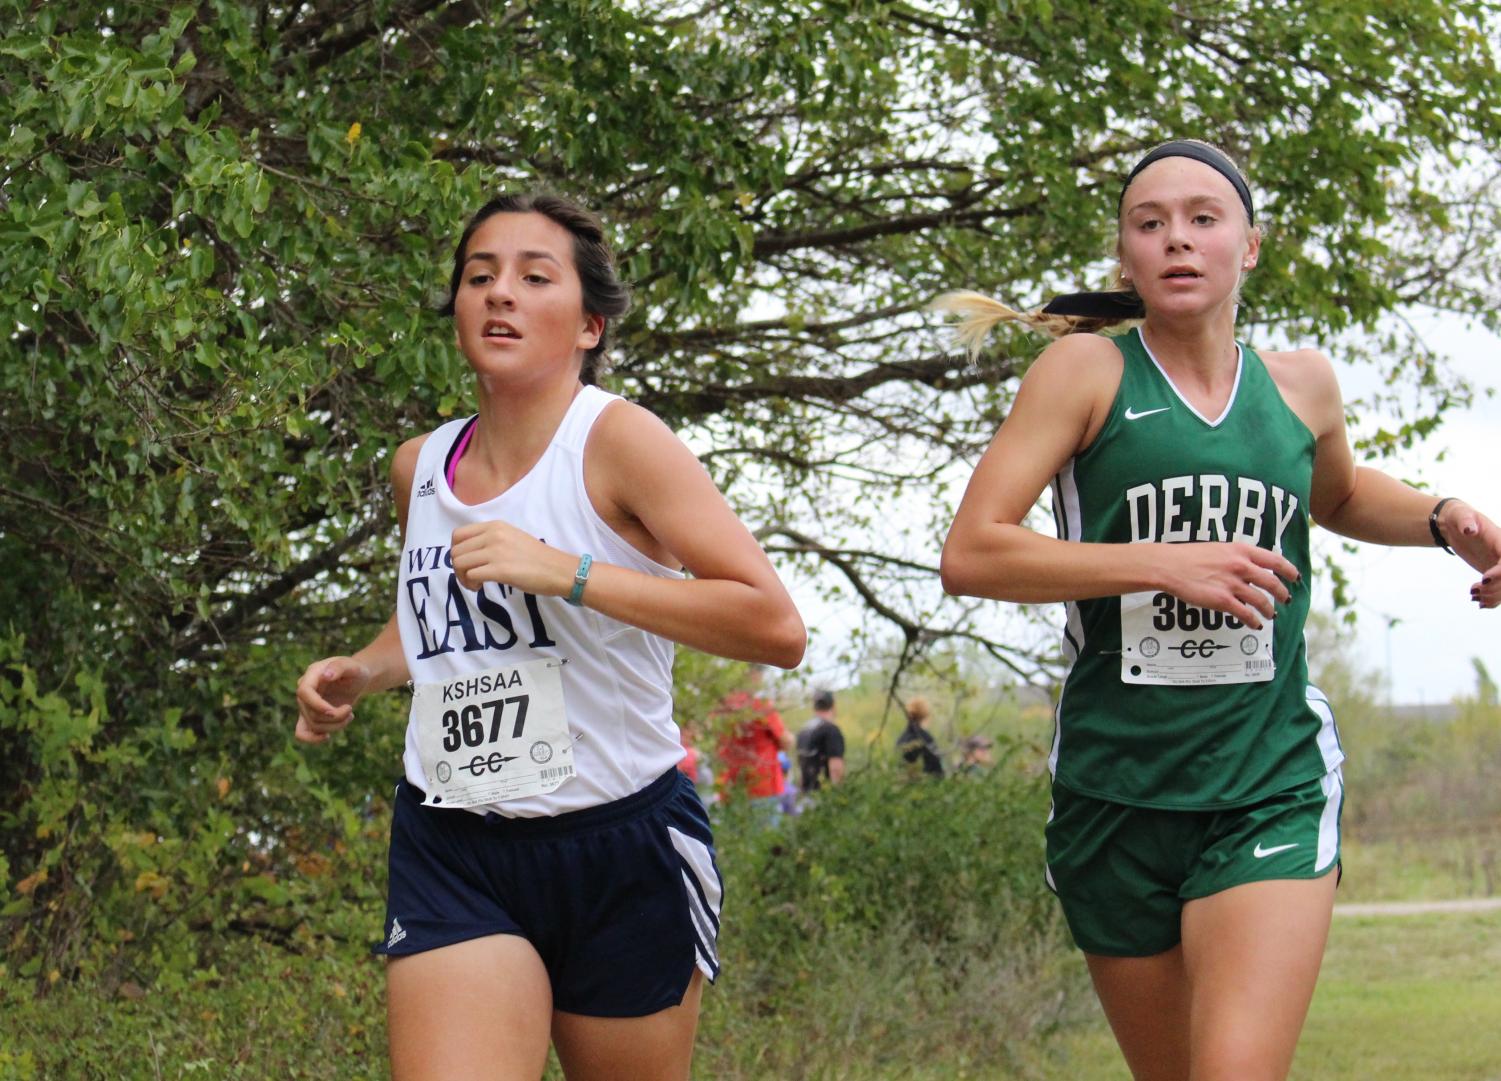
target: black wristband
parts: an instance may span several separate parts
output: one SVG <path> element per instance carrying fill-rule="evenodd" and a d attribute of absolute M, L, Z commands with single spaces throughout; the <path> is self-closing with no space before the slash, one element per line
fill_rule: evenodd
<path fill-rule="evenodd" d="M 1446 497 L 1439 500 L 1429 515 L 1428 522 L 1429 528 L 1436 545 L 1442 548 L 1453 556 L 1455 552 L 1445 540 L 1438 526 L 1438 520 L 1441 510 L 1448 502 L 1452 501 L 1453 497 Z"/>

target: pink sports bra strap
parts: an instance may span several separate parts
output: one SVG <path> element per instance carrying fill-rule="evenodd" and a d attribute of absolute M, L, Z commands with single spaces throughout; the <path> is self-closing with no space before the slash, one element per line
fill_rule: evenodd
<path fill-rule="evenodd" d="M 450 489 L 453 487 L 458 463 L 466 451 L 468 446 L 477 427 L 477 424 L 470 424 L 465 429 L 458 444 L 449 460 L 446 475 L 446 480 Z"/>

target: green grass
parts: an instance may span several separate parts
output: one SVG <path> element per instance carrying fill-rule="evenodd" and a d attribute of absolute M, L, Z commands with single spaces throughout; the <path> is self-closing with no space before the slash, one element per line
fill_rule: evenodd
<path fill-rule="evenodd" d="M 1343 875 L 1337 898 L 1339 902 L 1398 900 L 1445 900 L 1493 895 L 1501 886 L 1501 876 L 1498 872 L 1498 855 L 1501 851 L 1501 835 L 1492 833 L 1463 836 L 1436 836 L 1424 839 L 1362 841 L 1347 834 L 1342 842 Z"/>
<path fill-rule="evenodd" d="M 1501 915 L 1494 913 L 1335 919 L 1319 983 L 1292 1070 L 1291 1081 L 1501 1081 Z M 1042 1077 L 1054 1081 L 1130 1081 L 1102 1016 L 1096 1017 L 1058 1036 L 1047 1050 L 1053 1061 Z"/>
<path fill-rule="evenodd" d="M 1293 1076 L 1317 1081 L 1378 1078 L 1389 1081 L 1498 1081 L 1501 1073 L 1501 912 L 1337 919 Z"/>

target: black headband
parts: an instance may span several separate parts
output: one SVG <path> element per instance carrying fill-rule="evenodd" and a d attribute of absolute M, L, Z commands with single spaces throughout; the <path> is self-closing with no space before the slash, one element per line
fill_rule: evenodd
<path fill-rule="evenodd" d="M 1170 157 L 1185 157 L 1208 165 L 1227 179 L 1237 192 L 1251 224 L 1255 221 L 1251 193 L 1245 180 L 1231 161 L 1213 147 L 1194 141 L 1178 140 L 1163 144 L 1155 148 L 1136 164 L 1128 175 L 1120 193 L 1117 212 L 1119 217 L 1126 191 L 1137 176 L 1146 168 L 1157 161 Z"/>

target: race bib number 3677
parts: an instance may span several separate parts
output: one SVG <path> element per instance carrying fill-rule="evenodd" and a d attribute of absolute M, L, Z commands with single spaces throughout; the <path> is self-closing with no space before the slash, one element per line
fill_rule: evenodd
<path fill-rule="evenodd" d="M 1227 614 L 1189 604 L 1167 592 L 1144 591 L 1121 596 L 1122 682 L 1176 686 L 1196 686 L 1270 681 L 1274 676 L 1273 625 L 1268 619 L 1258 631 Z"/>
<path fill-rule="evenodd" d="M 574 775 L 572 740 L 567 727 L 559 660 L 540 660 L 514 666 L 501 666 L 445 682 L 417 684 L 411 708 L 416 725 L 418 749 L 426 781 L 425 805 L 463 808 L 549 793 Z"/>

